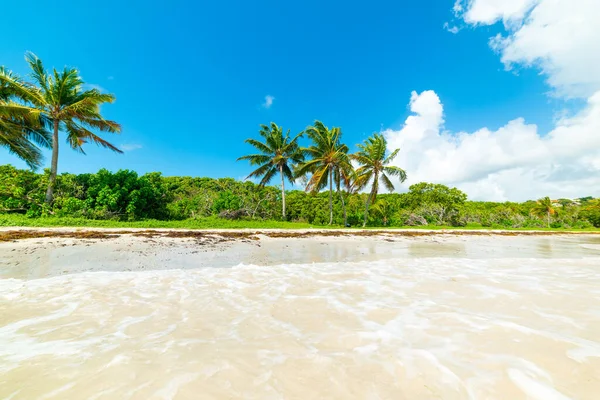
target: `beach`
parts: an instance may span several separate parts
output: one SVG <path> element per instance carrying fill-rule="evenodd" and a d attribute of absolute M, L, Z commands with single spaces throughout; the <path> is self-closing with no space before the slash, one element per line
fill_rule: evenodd
<path fill-rule="evenodd" d="M 194 399 L 198 398 L 293 399 L 350 398 L 403 399 L 595 399 L 600 388 L 600 235 L 537 232 L 433 231 L 313 231 L 208 231 L 85 229 L 2 229 L 0 238 L 0 399 Z"/>

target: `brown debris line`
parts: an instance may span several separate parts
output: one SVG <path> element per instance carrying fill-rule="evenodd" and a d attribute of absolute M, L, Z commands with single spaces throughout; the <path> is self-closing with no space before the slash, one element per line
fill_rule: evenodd
<path fill-rule="evenodd" d="M 72 231 L 50 230 L 11 230 L 9 231 L 0 232 L 0 242 L 4 242 L 25 239 L 50 238 L 85 239 L 111 239 L 126 235 L 151 239 L 164 237 L 169 238 L 184 238 L 214 240 L 221 242 L 239 239 L 260 240 L 253 232 L 218 232 L 196 231 L 165 231 L 155 230 L 133 231 L 96 231 L 90 230 Z"/>
<path fill-rule="evenodd" d="M 62 238 L 85 239 L 106 239 L 119 237 L 119 233 L 95 231 L 58 231 L 50 230 L 52 231 L 32 230 L 13 230 L 9 231 L 0 232 L 0 242 L 5 242 L 23 239 L 44 238 Z"/>
<path fill-rule="evenodd" d="M 528 231 L 480 231 L 458 230 L 400 230 L 396 231 L 390 230 L 381 231 L 373 230 L 346 231 L 334 230 L 325 230 L 321 231 L 305 231 L 301 232 L 287 231 L 277 231 L 257 232 L 255 233 L 274 238 L 299 238 L 319 236 L 326 237 L 351 237 L 356 236 L 360 237 L 381 236 L 414 237 L 442 235 L 453 236 L 517 236 L 550 235 L 576 233 L 577 232 Z"/>
<path fill-rule="evenodd" d="M 14 241 L 22 239 L 45 238 L 94 239 L 111 239 L 126 235 L 147 238 L 178 238 L 201 239 L 218 242 L 226 242 L 239 239 L 258 240 L 260 235 L 272 238 L 302 238 L 317 237 L 369 237 L 376 236 L 399 237 L 415 237 L 441 235 L 460 236 L 543 236 L 562 234 L 599 233 L 594 232 L 542 231 L 491 231 L 447 230 L 400 230 L 396 231 L 390 230 L 383 231 L 379 230 L 349 230 L 345 231 L 339 230 L 290 231 L 199 231 L 193 230 L 171 231 L 166 230 L 106 231 L 83 230 L 75 231 L 47 230 L 10 230 L 0 232 L 0 242 Z"/>

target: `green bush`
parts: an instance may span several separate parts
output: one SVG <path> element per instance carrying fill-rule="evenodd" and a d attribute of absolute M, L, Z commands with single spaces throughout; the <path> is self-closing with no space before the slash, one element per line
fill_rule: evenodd
<path fill-rule="evenodd" d="M 0 167 L 0 214 L 21 215 L 21 222 L 35 219 L 69 221 L 74 225 L 86 225 L 86 219 L 103 220 L 110 224 L 120 221 L 181 221 L 189 227 L 194 220 L 213 223 L 214 228 L 220 224 L 219 215 L 233 219 L 226 223 L 232 224 L 234 219 L 243 218 L 246 225 L 249 220 L 281 221 L 282 192 L 276 187 L 261 187 L 251 182 L 242 182 L 229 178 L 164 177 L 159 173 L 150 173 L 139 176 L 135 171 L 123 170 L 113 172 L 103 169 L 96 173 L 78 174 L 62 174 L 57 177 L 54 202 L 49 206 L 44 201 L 49 172 L 37 173 L 5 165 Z M 438 184 L 420 183 L 410 187 L 407 193 L 379 194 L 369 210 L 367 226 L 378 227 L 394 227 L 428 225 L 434 226 L 520 228 L 544 228 L 548 225 L 545 217 L 534 214 L 536 202 L 513 203 L 481 202 L 467 201 L 467 195 L 457 189 Z M 287 221 L 326 226 L 329 222 L 329 192 L 307 193 L 301 190 L 286 191 Z M 553 218 L 553 227 L 584 229 L 592 226 L 600 227 L 600 201 L 589 198 L 581 205 L 563 199 Z M 353 227 L 362 226 L 365 209 L 366 193 L 343 194 L 348 223 Z M 343 208 L 340 194 L 336 192 L 332 196 L 333 225 L 343 225 Z"/>

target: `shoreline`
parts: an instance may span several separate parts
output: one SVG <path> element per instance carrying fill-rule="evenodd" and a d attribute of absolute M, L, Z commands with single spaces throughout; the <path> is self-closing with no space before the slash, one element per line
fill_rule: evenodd
<path fill-rule="evenodd" d="M 157 229 L 29 228 L 0 228 L 0 278 L 34 279 L 71 274 L 102 271 L 116 272 L 177 269 L 184 270 L 207 268 L 230 268 L 239 265 L 256 265 L 267 267 L 282 265 L 333 264 L 343 262 L 389 262 L 430 258 L 460 259 L 517 259 L 521 260 L 537 258 L 600 258 L 600 235 L 575 232 L 522 231 L 398 230 L 335 230 L 307 229 L 290 231 L 281 229 L 173 230 Z"/>
<path fill-rule="evenodd" d="M 351 237 L 417 237 L 440 236 L 556 236 L 587 235 L 600 237 L 600 231 L 555 230 L 527 230 L 493 229 L 428 229 L 392 228 L 384 229 L 376 228 L 372 229 L 356 228 L 311 228 L 291 229 L 269 228 L 258 229 L 250 228 L 222 229 L 192 229 L 170 228 L 114 228 L 92 227 L 0 227 L 0 242 L 9 242 L 19 240 L 45 238 L 92 239 L 108 239 L 126 236 L 153 238 L 178 238 L 183 239 L 190 238 L 219 237 L 226 240 L 239 239 L 258 240 L 259 236 L 274 238 Z"/>

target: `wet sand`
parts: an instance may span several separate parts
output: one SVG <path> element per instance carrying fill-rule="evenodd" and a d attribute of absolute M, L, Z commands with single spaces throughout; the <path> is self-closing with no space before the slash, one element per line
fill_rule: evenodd
<path fill-rule="evenodd" d="M 256 399 L 596 399 L 600 389 L 600 235 L 495 236 L 484 235 L 376 236 L 315 236 L 299 238 L 248 237 L 229 240 L 208 237 L 184 238 L 144 237 L 126 234 L 104 239 L 36 238 L 0 243 L 0 349 L 0 399 L 214 399 L 233 398 Z"/>
<path fill-rule="evenodd" d="M 18 229 L 27 232 L 37 232 L 49 237 L 0 241 L 0 278 L 34 279 L 74 273 L 104 271 L 139 271 L 212 267 L 230 267 L 241 263 L 268 266 L 282 264 L 331 263 L 431 257 L 455 257 L 472 259 L 493 258 L 575 258 L 600 256 L 600 234 L 532 234 L 516 232 L 518 236 L 494 235 L 484 231 L 463 231 L 460 235 L 438 231 L 379 231 L 364 231 L 368 236 L 353 235 L 353 231 L 295 231 L 270 230 L 228 231 L 134 230 L 137 235 L 132 235 L 130 229 Z M 82 233 L 107 237 L 100 239 L 81 239 L 48 236 L 62 233 Z M 295 234 L 310 234 L 304 237 L 271 237 L 266 235 Z M 181 237 L 162 237 L 163 233 L 185 233 Z M 14 230 L 0 229 L 0 235 Z M 186 238 L 186 232 L 195 236 Z M 338 232 L 343 236 L 333 236 Z M 228 233 L 236 234 L 231 238 Z"/>

